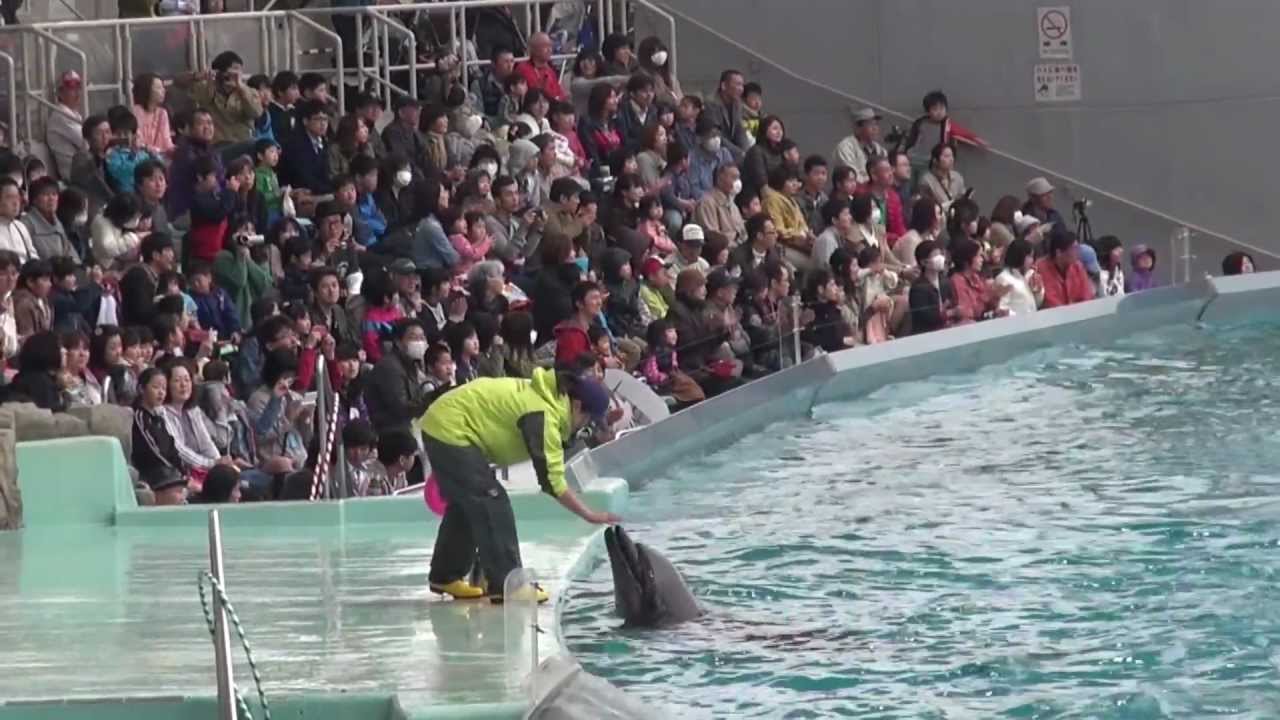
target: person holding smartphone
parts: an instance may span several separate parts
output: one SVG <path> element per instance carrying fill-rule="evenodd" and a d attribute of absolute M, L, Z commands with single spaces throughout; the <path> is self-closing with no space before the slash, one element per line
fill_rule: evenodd
<path fill-rule="evenodd" d="M 293 389 L 298 373 L 298 358 L 292 350 L 282 348 L 269 351 L 266 355 L 262 374 L 263 382 L 250 396 L 247 406 L 262 469 L 273 474 L 297 471 L 304 466 L 307 458 L 307 449 L 297 425 L 304 411 L 301 395 Z"/>

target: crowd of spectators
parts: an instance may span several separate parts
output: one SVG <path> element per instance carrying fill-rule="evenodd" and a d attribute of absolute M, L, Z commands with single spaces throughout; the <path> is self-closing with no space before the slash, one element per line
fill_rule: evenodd
<path fill-rule="evenodd" d="M 962 173 L 959 145 L 979 141 L 949 118 L 945 95 L 930 92 L 911 132 L 885 140 L 874 109 L 854 108 L 852 133 L 825 156 L 789 135 L 759 86 L 730 68 L 706 97 L 683 90 L 661 40 L 612 35 L 562 68 L 552 62 L 552 39 L 541 32 L 518 44 L 489 40 L 484 65 L 464 87 L 457 63 L 439 62 L 417 98 L 398 92 L 386 117 L 383 96 L 352 92 L 348 108 L 338 108 L 325 77 L 315 73 L 254 75 L 232 51 L 218 54 L 204 73 L 134 78 L 132 104 L 82 117 L 83 78 L 66 71 L 56 79 L 56 110 L 46 118 L 49 166 L 33 158 L 0 157 L 0 348 L 11 369 L 3 397 L 55 410 L 113 402 L 134 409 L 132 464 L 160 503 L 309 496 L 324 427 L 306 399 L 323 379 L 334 389 L 351 488 L 358 494 L 390 493 L 422 477 L 413 423 L 437 397 L 479 376 L 528 377 L 540 365 L 583 374 L 617 369 L 636 374 L 677 407 L 701 401 L 806 356 L 1158 286 L 1155 251 L 1107 236 L 1082 244 L 1053 204 L 1054 187 L 1043 177 L 1025 183 L 1025 197 L 1001 196 L 984 214 Z M 192 98 L 194 109 L 170 114 L 168 96 L 174 86 Z M 1249 257 L 1232 258 L 1230 271 L 1252 270 Z"/>

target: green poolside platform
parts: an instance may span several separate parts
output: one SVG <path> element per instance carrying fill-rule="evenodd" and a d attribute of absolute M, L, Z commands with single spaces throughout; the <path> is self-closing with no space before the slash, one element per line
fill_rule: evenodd
<path fill-rule="evenodd" d="M 524 647 L 521 661 L 509 662 L 502 606 L 442 599 L 427 590 L 427 574 L 437 521 L 419 495 L 316 503 L 269 503 L 221 506 L 227 590 L 248 634 L 275 718 L 519 718 L 527 708 L 519 667 L 527 669 L 532 648 Z M 23 443 L 18 446 L 19 481 L 23 493 L 25 529 L 0 534 L 0 718 L 168 719 L 216 716 L 214 651 L 198 600 L 197 576 L 208 567 L 207 506 L 139 509 L 134 501 L 119 444 L 114 439 L 95 437 Z M 555 597 L 578 571 L 601 534 L 531 487 L 510 489 L 521 535 L 524 562 Z M 589 504 L 619 512 L 626 505 L 627 487 L 620 479 L 599 479 L 584 491 Z M 558 652 L 554 601 L 538 610 L 540 658 Z M 250 670 L 233 635 L 237 687 L 256 709 Z"/>

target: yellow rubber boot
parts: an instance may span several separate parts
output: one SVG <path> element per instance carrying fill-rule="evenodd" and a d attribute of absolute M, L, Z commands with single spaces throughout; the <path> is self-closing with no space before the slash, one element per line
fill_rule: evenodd
<path fill-rule="evenodd" d="M 527 601 L 532 596 L 538 604 L 543 604 L 549 601 L 549 594 L 539 586 L 535 584 L 531 586 L 526 585 L 516 590 L 512 600 L 519 601 Z M 499 594 L 490 596 L 491 602 L 495 604 L 502 604 L 505 599 L 503 595 Z"/>
<path fill-rule="evenodd" d="M 459 579 L 446 584 L 430 583 L 430 589 L 436 593 L 449 595 L 456 599 L 474 599 L 483 597 L 486 593 L 483 589 L 474 586 L 464 579 Z"/>

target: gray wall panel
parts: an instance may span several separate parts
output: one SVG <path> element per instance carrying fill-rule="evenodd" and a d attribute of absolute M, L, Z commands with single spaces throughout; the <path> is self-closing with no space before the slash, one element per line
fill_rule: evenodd
<path fill-rule="evenodd" d="M 1279 254 L 1280 241 L 1271 230 L 1280 222 L 1280 204 L 1270 202 L 1270 169 L 1278 153 L 1266 145 L 1280 102 L 1280 74 L 1274 71 L 1280 52 L 1269 37 L 1280 24 L 1280 3 L 1258 0 L 1191 1 L 1029 0 L 775 0 L 664 0 L 663 4 L 803 76 L 915 116 L 923 92 L 940 87 L 952 98 L 954 115 L 1004 151 L 1137 202 Z M 846 100 L 786 75 L 683 19 L 679 25 L 680 74 L 688 87 L 706 90 L 721 68 L 735 64 L 765 85 L 767 105 L 787 118 L 789 130 L 807 152 L 828 153 L 847 127 L 840 110 Z M 1034 16 L 1038 5 L 1071 6 L 1076 62 L 1082 64 L 1083 103 L 1037 106 L 1032 97 L 1032 67 L 1038 60 Z M 1095 230 L 1154 245 L 1167 260 L 1172 225 L 1113 202 L 1094 199 Z M 1018 190 L 1033 171 L 988 153 L 964 152 L 959 167 L 979 190 L 982 206 L 989 209 L 1001 193 Z M 1215 270 L 1230 244 L 1211 238 L 1197 238 L 1193 275 Z M 1072 196 L 1091 194 L 1064 186 L 1058 204 L 1065 209 Z M 1269 270 L 1280 264 L 1254 256 Z"/>

